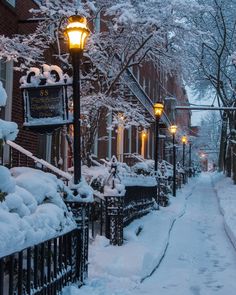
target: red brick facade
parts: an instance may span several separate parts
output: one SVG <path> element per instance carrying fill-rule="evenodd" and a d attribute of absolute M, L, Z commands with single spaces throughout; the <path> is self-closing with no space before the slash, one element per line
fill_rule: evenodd
<path fill-rule="evenodd" d="M 171 122 L 177 124 L 180 129 L 184 126 L 190 127 L 190 112 L 188 111 L 175 114 L 172 109 L 175 103 L 180 105 L 184 104 L 188 104 L 188 99 L 185 91 L 182 86 L 182 82 L 177 79 L 177 75 L 171 77 L 165 74 L 162 68 L 157 69 L 151 63 L 147 63 L 140 66 L 136 66 L 131 70 L 136 79 L 153 103 L 161 99 L 166 105 L 165 110 Z M 0 34 L 11 36 L 16 33 L 27 34 L 33 32 L 35 28 L 35 24 L 25 22 L 30 16 L 29 9 L 37 6 L 32 0 L 16 1 L 16 7 L 12 7 L 4 0 L 0 0 Z M 22 129 L 23 110 L 21 93 L 19 89 L 19 79 L 22 74 L 14 72 L 13 84 L 12 107 L 12 120 L 18 123 L 20 131 L 16 142 L 37 155 L 38 155 L 40 143 L 39 145 L 38 135 Z M 145 140 L 142 141 L 143 128 L 139 127 L 132 127 L 131 130 L 124 129 L 123 153 L 141 153 L 143 150 L 145 158 L 153 158 L 154 136 L 154 124 L 152 124 L 145 137 Z M 95 149 L 99 158 L 106 158 L 117 154 L 117 129 L 109 132 L 107 129 L 107 122 L 108 118 L 104 115 L 99 124 L 98 133 L 98 139 Z M 165 125 L 160 132 L 167 138 L 160 140 L 160 151 L 161 157 L 166 157 L 165 146 L 170 137 Z M 174 97 L 176 101 L 168 101 L 164 99 L 167 97 Z M 48 61 L 53 58 L 48 54 Z M 142 150 L 142 143 L 145 145 Z M 110 133 L 110 142 L 109 140 Z"/>
<path fill-rule="evenodd" d="M 34 24 L 22 24 L 21 21 L 26 19 L 30 17 L 29 9 L 36 6 L 33 1 L 29 0 L 20 1 L 16 1 L 16 7 L 13 7 L 4 0 L 0 0 L 0 34 L 11 37 L 13 35 L 19 33 L 23 34 L 27 34 L 33 31 L 35 26 Z M 13 73 L 13 85 L 12 98 L 7 98 L 12 100 L 12 120 L 18 124 L 19 132 L 16 142 L 23 146 L 25 148 L 36 154 L 38 146 L 38 136 L 31 132 L 22 129 L 23 115 L 23 108 L 22 101 L 21 92 L 19 88 L 19 80 L 22 75 L 22 73 L 15 71 Z"/>

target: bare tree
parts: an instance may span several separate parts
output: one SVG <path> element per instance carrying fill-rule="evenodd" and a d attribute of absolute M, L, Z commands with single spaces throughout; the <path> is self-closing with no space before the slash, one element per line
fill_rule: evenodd
<path fill-rule="evenodd" d="M 206 95 L 208 91 L 215 92 L 216 97 L 219 106 L 235 106 L 236 73 L 233 61 L 232 54 L 236 47 L 236 22 L 235 18 L 236 8 L 236 1 L 234 0 L 225 1 L 219 0 L 211 0 L 204 2 L 208 4 L 210 8 L 195 19 L 197 28 L 204 30 L 207 34 L 201 36 L 201 51 L 199 52 L 195 51 L 195 88 L 200 95 Z M 226 169 L 229 176 L 231 173 L 231 169 L 230 165 L 231 161 L 231 152 L 230 154 L 231 145 L 228 141 L 232 135 L 232 132 L 235 128 L 235 112 L 221 112 L 222 123 L 221 134 L 219 160 L 219 166 L 220 170 Z"/>

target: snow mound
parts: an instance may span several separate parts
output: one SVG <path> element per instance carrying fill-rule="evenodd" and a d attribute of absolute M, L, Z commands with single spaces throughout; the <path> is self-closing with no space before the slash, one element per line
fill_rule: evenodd
<path fill-rule="evenodd" d="M 9 169 L 0 165 L 0 233 L 0 257 L 18 251 L 22 249 L 52 238 L 57 235 L 65 233 L 76 227 L 72 215 L 68 210 L 62 199 L 62 193 L 66 190 L 63 183 L 53 175 L 36 169 L 22 167 Z"/>
<path fill-rule="evenodd" d="M 5 140 L 3 141 L 10 140 L 15 140 L 16 137 L 18 132 L 17 124 L 13 122 L 7 122 L 0 119 L 0 140 Z M 4 90 L 1 80 L 0 82 L 0 108 L 6 105 L 7 97 L 7 95 L 5 89 Z"/>
<path fill-rule="evenodd" d="M 3 106 L 7 105 L 6 104 L 7 96 L 5 89 L 4 90 L 1 80 L 0 83 L 0 107 Z"/>
<path fill-rule="evenodd" d="M 14 141 L 18 133 L 18 128 L 16 123 L 14 122 L 10 122 L 4 121 L 0 119 L 0 139 L 3 139 L 5 141 L 10 140 Z"/>

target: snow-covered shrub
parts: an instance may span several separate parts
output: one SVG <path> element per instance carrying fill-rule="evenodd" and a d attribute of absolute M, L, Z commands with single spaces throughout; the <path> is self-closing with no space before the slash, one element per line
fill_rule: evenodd
<path fill-rule="evenodd" d="M 141 162 L 139 162 L 133 165 L 132 168 L 131 168 L 134 173 L 139 174 L 146 175 L 150 175 L 153 171 L 153 167 L 154 169 L 153 165 L 149 165 L 151 164 L 149 160 L 149 162 L 145 161 Z"/>
<path fill-rule="evenodd" d="M 17 124 L 13 122 L 8 122 L 1 119 L 0 120 L 0 149 L 6 139 L 7 140 L 15 140 L 16 137 L 18 132 Z M 4 90 L 1 80 L 0 83 L 0 108 L 6 106 L 7 96 L 5 89 Z"/>
<path fill-rule="evenodd" d="M 23 167 L 8 169 L 0 165 L 0 193 L 2 197 L 0 204 L 0 255 L 4 256 L 12 252 L 46 240 L 58 235 L 58 233 L 64 233 L 76 227 L 72 214 L 68 211 L 66 206 L 62 199 L 61 194 L 63 191 L 63 184 L 54 175 L 30 168 L 23 168 Z"/>
<path fill-rule="evenodd" d="M 70 181 L 69 186 L 72 192 L 73 192 L 72 194 L 68 194 L 66 198 L 66 201 L 73 201 L 84 202 L 84 203 L 88 202 L 92 202 L 94 201 L 93 197 L 93 193 L 94 193 L 92 188 L 86 181 L 82 176 L 82 180 L 79 183 L 75 185 L 73 179 Z"/>

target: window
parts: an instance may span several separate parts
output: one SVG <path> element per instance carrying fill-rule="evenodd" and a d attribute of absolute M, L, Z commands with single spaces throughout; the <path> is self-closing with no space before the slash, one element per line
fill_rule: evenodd
<path fill-rule="evenodd" d="M 0 61 L 0 80 L 3 84 L 4 89 L 5 88 L 6 82 L 6 62 Z"/>
<path fill-rule="evenodd" d="M 0 80 L 2 83 L 4 88 L 6 88 L 6 63 L 2 61 L 0 61 Z M 5 112 L 4 107 L 1 107 L 0 110 L 0 118 L 3 119 L 5 115 Z"/>
<path fill-rule="evenodd" d="M 11 5 L 11 6 L 15 7 L 16 3 L 16 0 L 7 0 L 5 1 Z"/>

